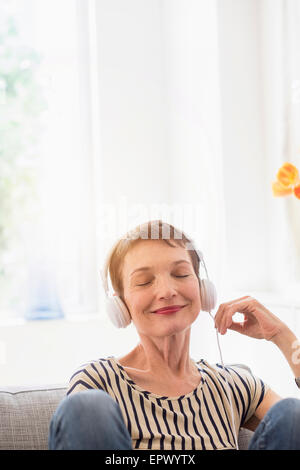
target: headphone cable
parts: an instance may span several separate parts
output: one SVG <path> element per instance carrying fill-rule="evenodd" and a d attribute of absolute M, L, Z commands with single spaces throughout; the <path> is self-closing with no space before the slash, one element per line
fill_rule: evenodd
<path fill-rule="evenodd" d="M 233 432 L 235 441 L 236 449 L 239 450 L 238 441 L 235 427 L 235 423 L 233 409 L 232 402 L 230 394 L 230 390 L 228 381 L 227 376 L 227 372 L 224 365 L 221 349 L 219 339 L 219 335 L 217 329 L 216 331 L 216 335 L 218 348 L 220 356 L 221 364 L 225 372 L 225 378 L 230 406 L 232 419 Z M 208 312 L 212 319 L 214 320 L 214 318 L 210 311 Z"/>

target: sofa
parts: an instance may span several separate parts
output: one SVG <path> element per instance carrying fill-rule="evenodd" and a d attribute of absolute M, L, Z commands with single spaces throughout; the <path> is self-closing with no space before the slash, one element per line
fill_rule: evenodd
<path fill-rule="evenodd" d="M 0 450 L 48 450 L 48 434 L 49 426 L 52 415 L 60 402 L 65 395 L 67 387 L 63 383 L 58 385 L 21 387 L 0 387 Z"/>
<path fill-rule="evenodd" d="M 65 395 L 67 387 L 65 384 L 49 385 L 50 386 L 12 387 L 0 387 L 0 450 L 48 450 L 48 434 L 50 421 L 53 414 L 59 403 Z M 247 449 L 249 441 L 253 433 L 251 431 L 241 428 L 239 435 L 239 446 L 240 450 Z"/>

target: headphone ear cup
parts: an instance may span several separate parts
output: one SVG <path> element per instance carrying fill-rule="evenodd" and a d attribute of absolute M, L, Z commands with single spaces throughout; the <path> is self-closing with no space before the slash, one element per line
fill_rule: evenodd
<path fill-rule="evenodd" d="M 201 279 L 200 282 L 201 304 L 201 310 L 208 312 L 210 312 L 210 310 L 214 309 L 217 303 L 217 294 L 216 289 L 213 283 L 208 279 Z"/>
<path fill-rule="evenodd" d="M 131 322 L 131 317 L 127 308 L 121 298 L 117 296 L 111 297 L 106 297 L 106 310 L 109 317 L 114 325 L 118 328 L 124 328 L 128 326 Z"/>

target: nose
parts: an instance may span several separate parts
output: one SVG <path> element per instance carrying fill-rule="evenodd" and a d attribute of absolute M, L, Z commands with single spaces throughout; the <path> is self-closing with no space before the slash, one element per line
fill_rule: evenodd
<path fill-rule="evenodd" d="M 172 297 L 177 295 L 177 291 L 175 287 L 174 282 L 171 278 L 167 277 L 161 277 L 161 278 L 157 280 L 156 286 L 156 290 L 158 298 L 163 299 L 168 299 Z"/>

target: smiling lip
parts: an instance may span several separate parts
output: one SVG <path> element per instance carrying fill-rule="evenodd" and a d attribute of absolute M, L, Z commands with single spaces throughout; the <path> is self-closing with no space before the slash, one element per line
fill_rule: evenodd
<path fill-rule="evenodd" d="M 179 306 L 168 307 L 160 309 L 157 310 L 152 313 L 163 314 L 171 314 L 176 312 L 185 306 L 184 305 L 182 306 L 177 305 Z"/>

